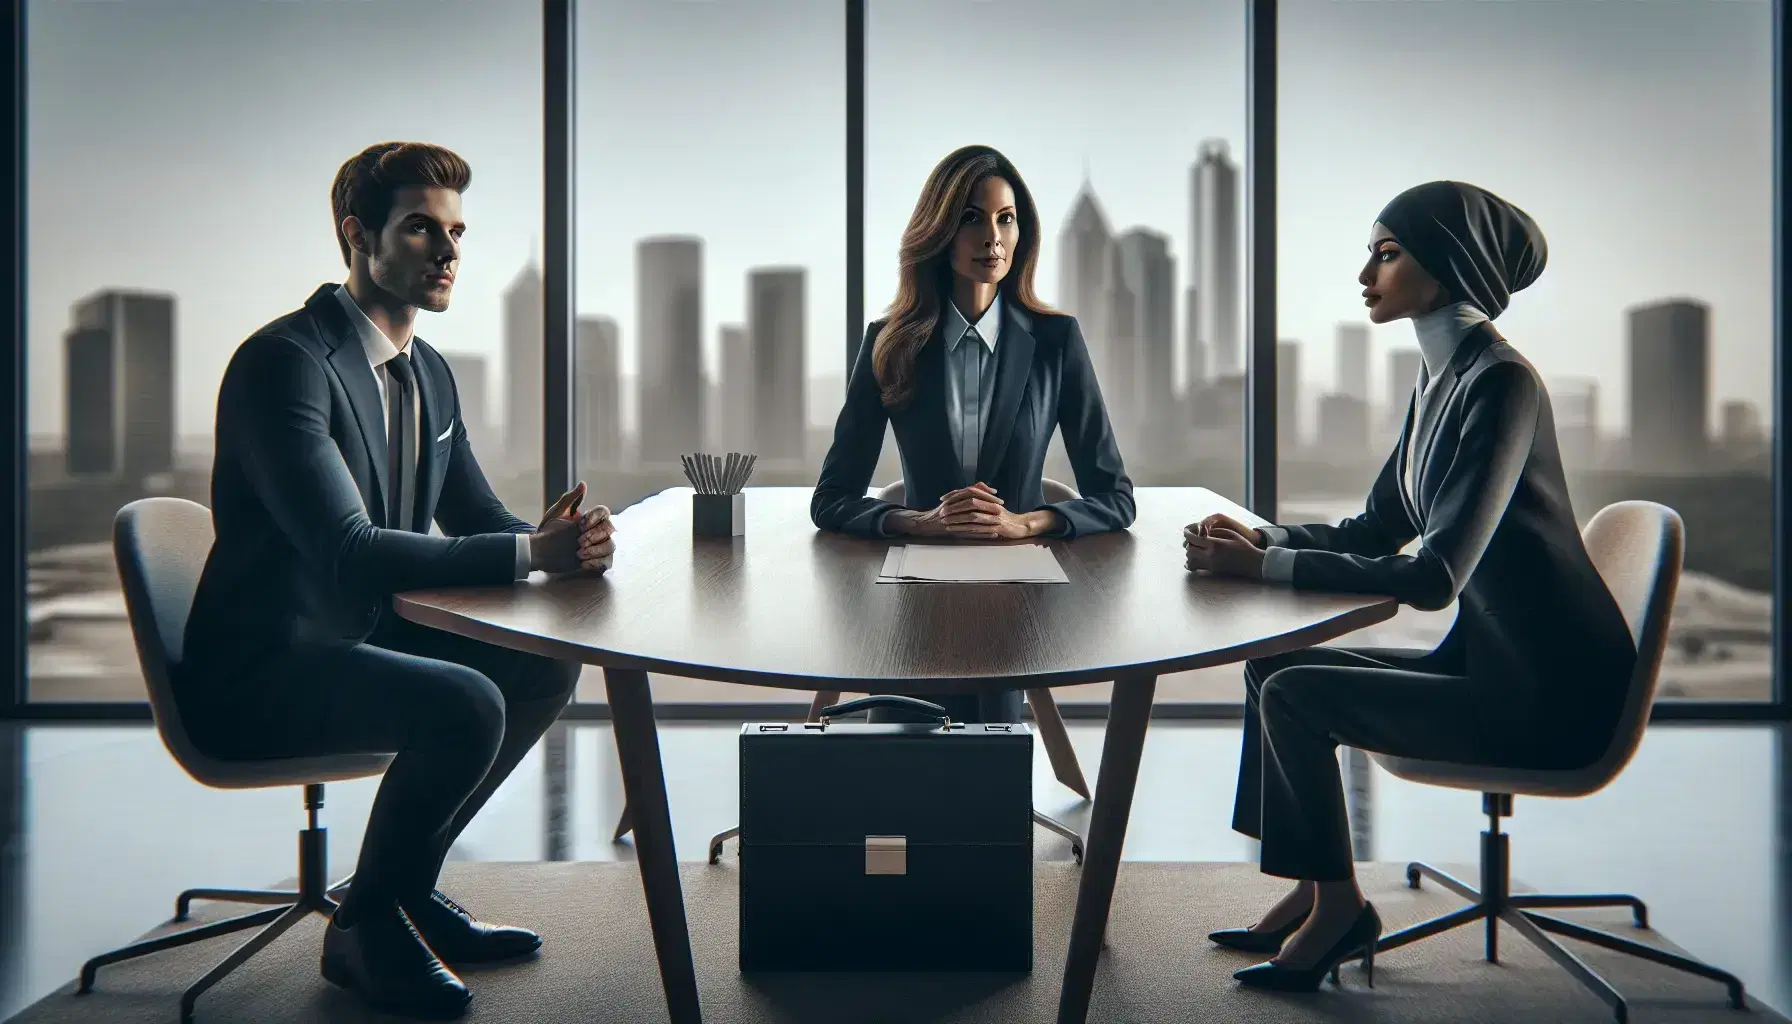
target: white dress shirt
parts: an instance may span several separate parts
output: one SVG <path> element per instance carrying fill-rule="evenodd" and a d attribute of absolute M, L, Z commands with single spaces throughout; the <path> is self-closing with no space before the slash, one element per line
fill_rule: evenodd
<path fill-rule="evenodd" d="M 340 285 L 335 293 L 355 328 L 372 369 L 381 400 L 382 413 L 381 424 L 389 423 L 388 374 L 382 369 L 386 363 L 404 351 L 399 347 L 367 316 L 344 285 Z M 516 534 L 516 579 L 527 579 L 530 573 L 531 556 L 530 537 L 526 534 Z M 421 397 L 413 404 L 414 436 L 421 438 Z M 414 373 L 421 374 L 421 368 L 414 367 Z"/>
<path fill-rule="evenodd" d="M 1407 437 L 1406 468 L 1402 483 L 1408 498 L 1416 506 L 1415 462 L 1418 442 L 1425 419 L 1424 412 L 1435 398 L 1435 383 L 1462 341 L 1472 329 L 1489 318 L 1474 304 L 1459 301 L 1412 318 L 1424 365 L 1421 378 L 1415 384 L 1416 406 L 1413 417 L 1413 426 Z M 1262 579 L 1291 584 L 1296 550 L 1280 546 L 1288 540 L 1288 532 L 1279 526 L 1261 527 L 1267 545 L 1262 565 Z"/>
<path fill-rule="evenodd" d="M 990 306 L 973 325 L 949 298 L 940 317 L 941 336 L 946 346 L 948 421 L 954 447 L 967 478 L 975 482 L 978 458 L 993 399 L 996 362 L 994 357 L 1002 323 L 1002 300 L 999 291 Z M 885 537 L 893 536 L 886 525 L 891 509 L 878 518 L 878 531 Z M 976 340 L 981 342 L 981 347 L 971 347 Z"/>

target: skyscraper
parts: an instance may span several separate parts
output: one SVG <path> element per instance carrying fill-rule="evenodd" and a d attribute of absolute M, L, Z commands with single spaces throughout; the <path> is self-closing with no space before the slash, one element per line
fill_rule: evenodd
<path fill-rule="evenodd" d="M 804 457 L 806 421 L 805 321 L 806 275 L 802 267 L 755 268 L 748 273 L 748 331 L 750 336 L 753 410 L 752 419 L 755 450 L 767 461 L 783 459 L 800 460 Z"/>
<path fill-rule="evenodd" d="M 1243 450 L 1246 377 L 1242 374 L 1214 376 L 1192 391 L 1190 399 L 1191 411 L 1191 438 L 1193 451 L 1201 458 L 1239 459 Z"/>
<path fill-rule="evenodd" d="M 1059 235 L 1060 277 L 1057 305 L 1065 312 L 1077 317 L 1099 381 L 1106 388 L 1110 371 L 1111 262 L 1113 242 L 1108 223 L 1089 183 L 1085 180 Z"/>
<path fill-rule="evenodd" d="M 741 325 L 722 325 L 719 329 L 721 372 L 717 385 L 719 397 L 717 446 L 729 451 L 754 452 L 758 450 L 753 431 L 754 387 L 748 329 Z M 837 403 L 843 385 L 833 393 Z"/>
<path fill-rule="evenodd" d="M 1315 447 L 1325 459 L 1343 463 L 1352 463 L 1369 455 L 1369 407 L 1366 401 L 1353 395 L 1332 392 L 1321 396 L 1318 405 L 1318 422 Z"/>
<path fill-rule="evenodd" d="M 1722 438 L 1724 445 L 1734 451 L 1760 446 L 1765 440 L 1765 435 L 1759 411 L 1753 403 L 1745 400 L 1728 400 L 1721 405 Z"/>
<path fill-rule="evenodd" d="M 1124 402 L 1135 410 L 1127 417 L 1133 434 L 1130 441 L 1144 465 L 1160 464 L 1183 445 L 1175 410 L 1175 270 L 1167 235 L 1137 226 L 1120 237 L 1116 245 L 1118 278 L 1123 287 L 1115 289 L 1115 302 L 1128 305 L 1123 315 L 1117 307 L 1115 319 L 1129 326 Z M 1111 397 L 1106 401 L 1112 417 L 1117 402 Z M 1107 381 L 1100 382 L 1104 395 L 1108 393 Z"/>
<path fill-rule="evenodd" d="M 484 356 L 467 353 L 443 352 L 443 356 L 449 366 L 458 396 L 461 419 L 464 423 L 471 449 L 488 473 L 505 458 L 505 452 L 493 445 L 492 430 L 489 408 L 489 369 L 487 360 Z"/>
<path fill-rule="evenodd" d="M 622 462 L 620 363 L 620 332 L 617 322 L 610 317 L 589 316 L 578 319 L 574 372 L 576 381 L 575 418 L 575 462 L 581 466 L 613 468 Z"/>
<path fill-rule="evenodd" d="M 1242 373 L 1240 326 L 1239 170 L 1230 158 L 1225 140 L 1205 139 L 1191 173 L 1191 280 L 1200 297 L 1197 342 L 1205 345 L 1212 359 L 1211 373 L 1217 376 Z"/>
<path fill-rule="evenodd" d="M 1688 472 L 1702 467 L 1708 451 L 1709 340 L 1709 306 L 1693 300 L 1669 300 L 1632 308 L 1629 312 L 1630 389 L 1629 434 L 1631 468 L 1646 472 Z"/>
<path fill-rule="evenodd" d="M 1197 288 L 1191 285 L 1185 289 L 1184 310 L 1184 340 L 1186 371 L 1185 376 L 1185 393 L 1192 395 L 1208 379 L 1209 373 L 1207 346 L 1200 340 L 1198 327 L 1199 305 L 1199 293 Z"/>
<path fill-rule="evenodd" d="M 1597 464 L 1598 452 L 1597 381 L 1589 378 L 1553 378 L 1546 383 L 1555 424 L 1558 447 L 1566 470 L 1579 471 L 1594 468 Z"/>
<path fill-rule="evenodd" d="M 72 328 L 65 334 L 65 407 L 66 467 L 69 474 L 119 476 L 136 479 L 173 470 L 175 435 L 174 297 L 170 294 L 107 289 L 76 302 L 71 311 Z"/>
<path fill-rule="evenodd" d="M 702 243 L 697 237 L 680 236 L 643 239 L 637 245 L 637 319 L 640 349 L 640 447 L 642 462 L 676 464 L 678 455 L 699 450 L 704 437 L 701 403 Z"/>
<path fill-rule="evenodd" d="M 1300 401 L 1301 394 L 1300 343 L 1294 339 L 1279 339 L 1277 345 L 1276 383 L 1277 423 L 1277 447 L 1282 454 L 1293 454 L 1302 450 L 1304 442 L 1301 432 Z"/>
<path fill-rule="evenodd" d="M 1336 392 L 1368 402 L 1370 398 L 1369 389 L 1369 372 L 1370 350 L 1368 326 L 1360 323 L 1339 323 L 1336 328 L 1338 378 Z"/>
<path fill-rule="evenodd" d="M 543 424 L 541 408 L 545 397 L 543 359 L 545 336 L 543 284 L 539 269 L 532 263 L 526 265 L 504 292 L 503 301 L 506 395 L 504 419 L 506 464 L 504 471 L 491 475 L 507 477 L 540 473 L 543 463 Z"/>

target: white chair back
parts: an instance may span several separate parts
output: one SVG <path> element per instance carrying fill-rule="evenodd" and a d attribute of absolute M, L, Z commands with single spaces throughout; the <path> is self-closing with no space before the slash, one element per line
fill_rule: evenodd
<path fill-rule="evenodd" d="M 205 506 L 176 497 L 150 497 L 128 503 L 116 514 L 113 534 L 114 550 L 129 619 L 157 728 L 172 756 L 188 771 L 202 778 L 210 761 L 194 747 L 182 724 L 171 686 L 170 674 L 182 660 L 185 629 L 196 589 L 214 538 L 210 512 Z"/>
<path fill-rule="evenodd" d="M 1679 514 L 1664 505 L 1645 501 L 1623 501 L 1601 508 L 1582 533 L 1588 553 L 1622 612 L 1637 648 L 1637 661 L 1626 702 L 1610 746 L 1600 760 L 1586 770 L 1608 781 L 1621 771 L 1637 750 L 1648 724 L 1666 651 L 1672 611 L 1683 566 L 1684 526 Z"/>

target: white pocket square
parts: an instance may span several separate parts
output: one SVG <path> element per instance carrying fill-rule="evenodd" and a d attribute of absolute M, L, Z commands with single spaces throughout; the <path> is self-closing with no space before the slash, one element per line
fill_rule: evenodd
<path fill-rule="evenodd" d="M 451 420 L 447 429 L 435 439 L 438 443 L 439 442 L 448 438 L 452 432 L 453 426 L 453 421 Z"/>

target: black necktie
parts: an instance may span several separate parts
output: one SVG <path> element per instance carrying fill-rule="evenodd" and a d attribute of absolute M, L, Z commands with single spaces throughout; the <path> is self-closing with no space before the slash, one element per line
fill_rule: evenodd
<path fill-rule="evenodd" d="M 411 512 L 414 502 L 414 485 L 417 448 L 415 402 L 415 379 L 408 355 L 401 353 L 386 363 L 388 374 L 388 437 L 391 491 L 388 497 L 387 528 L 409 530 L 411 526 Z"/>

